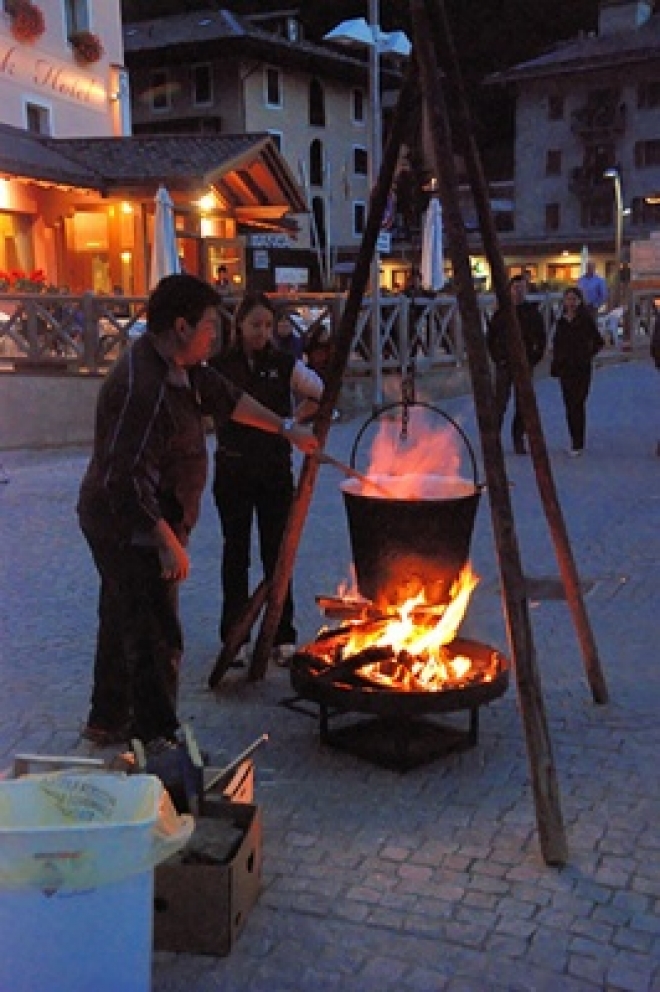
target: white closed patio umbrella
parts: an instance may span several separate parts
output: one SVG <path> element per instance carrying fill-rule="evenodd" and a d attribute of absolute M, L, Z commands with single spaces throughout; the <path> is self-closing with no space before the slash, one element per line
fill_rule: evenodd
<path fill-rule="evenodd" d="M 438 198 L 433 196 L 424 217 L 422 240 L 421 275 L 422 287 L 438 292 L 445 284 L 444 269 L 442 218 L 442 209 Z"/>
<path fill-rule="evenodd" d="M 587 270 L 587 266 L 589 259 L 589 250 L 587 245 L 583 245 L 581 250 L 580 257 L 580 277 L 585 275 Z"/>
<path fill-rule="evenodd" d="M 155 208 L 153 238 L 150 269 L 150 288 L 154 288 L 163 277 L 180 272 L 180 265 L 176 237 L 173 202 L 166 188 L 161 184 L 155 198 Z"/>

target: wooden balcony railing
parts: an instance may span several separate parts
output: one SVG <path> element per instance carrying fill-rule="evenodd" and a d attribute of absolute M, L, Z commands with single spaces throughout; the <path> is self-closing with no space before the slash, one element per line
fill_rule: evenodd
<path fill-rule="evenodd" d="M 88 293 L 76 295 L 1 293 L 0 298 L 0 370 L 47 372 L 78 375 L 103 374 L 135 337 L 145 330 L 145 297 L 113 297 Z M 446 366 L 461 366 L 467 359 L 456 296 L 447 294 L 409 299 L 406 295 L 385 295 L 381 296 L 380 317 L 376 338 L 377 358 L 383 373 L 406 373 L 412 361 L 425 371 Z M 332 336 L 337 329 L 346 297 L 342 294 L 303 294 L 293 297 L 277 296 L 277 304 L 299 313 L 302 330 L 324 323 Z M 367 376 L 373 373 L 374 365 L 371 300 L 366 296 L 356 321 L 347 376 Z M 655 292 L 648 290 L 631 293 L 632 337 L 647 333 Z M 529 297 L 539 304 L 549 335 L 562 298 L 560 293 L 539 293 Z M 234 312 L 241 298 L 228 297 L 221 307 L 224 340 L 229 336 Z M 479 294 L 484 331 L 497 302 L 494 294 Z"/>

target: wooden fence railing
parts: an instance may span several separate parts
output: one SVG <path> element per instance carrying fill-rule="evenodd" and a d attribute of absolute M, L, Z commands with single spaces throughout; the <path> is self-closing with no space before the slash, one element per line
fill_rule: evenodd
<path fill-rule="evenodd" d="M 119 297 L 86 293 L 79 295 L 1 293 L 0 298 L 0 369 L 96 374 L 104 372 L 133 339 L 145 329 L 146 297 Z M 441 294 L 431 298 L 421 296 L 411 299 L 403 295 L 382 295 L 377 338 L 378 360 L 384 373 L 404 373 L 412 361 L 425 369 L 464 364 L 465 352 L 460 314 L 455 296 Z M 307 330 L 321 323 L 333 334 L 338 325 L 345 299 L 343 294 L 303 294 L 293 297 L 277 296 L 277 304 L 299 315 L 298 325 Z M 366 296 L 355 327 L 347 374 L 368 376 L 374 368 L 372 306 Z M 631 292 L 626 343 L 633 346 L 648 334 L 653 321 L 655 292 L 647 290 Z M 547 293 L 530 296 L 539 305 L 550 334 L 560 302 L 560 293 Z M 601 320 L 601 328 L 610 333 L 614 347 L 622 343 L 624 316 Z M 226 336 L 239 298 L 227 297 L 221 308 Z M 484 294 L 478 298 L 485 326 L 496 304 L 495 295 Z"/>

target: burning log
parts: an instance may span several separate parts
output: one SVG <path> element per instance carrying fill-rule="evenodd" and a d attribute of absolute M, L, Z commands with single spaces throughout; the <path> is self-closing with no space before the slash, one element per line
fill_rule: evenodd
<path fill-rule="evenodd" d="M 358 670 L 364 667 L 389 661 L 395 657 L 395 653 L 392 647 L 388 646 L 370 646 L 356 653 L 349 658 L 330 665 L 316 676 L 319 681 L 337 682 L 356 674 Z"/>
<path fill-rule="evenodd" d="M 316 603 L 323 614 L 331 619 L 344 620 L 348 621 L 353 620 L 358 621 L 383 619 L 385 615 L 382 610 L 369 600 L 337 596 L 316 596 Z"/>
<path fill-rule="evenodd" d="M 316 596 L 316 603 L 325 616 L 334 619 L 349 621 L 377 621 L 400 618 L 401 614 L 397 608 L 392 606 L 385 609 L 377 606 L 369 600 L 338 596 Z M 414 607 L 410 614 L 414 623 L 421 626 L 433 626 L 439 622 L 444 614 L 447 604 L 441 604 L 419 605 Z"/>

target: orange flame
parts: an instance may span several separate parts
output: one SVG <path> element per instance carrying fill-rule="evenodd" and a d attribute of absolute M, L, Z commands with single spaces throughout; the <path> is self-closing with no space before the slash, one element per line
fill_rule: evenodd
<path fill-rule="evenodd" d="M 437 421 L 431 422 L 426 409 L 409 409 L 409 419 L 405 436 L 402 436 L 402 426 L 399 420 L 381 420 L 377 434 L 371 443 L 369 467 L 366 474 L 370 477 L 387 477 L 388 482 L 393 479 L 397 482 L 395 492 L 396 498 L 404 499 L 437 498 L 437 492 L 428 492 L 429 480 L 441 480 L 466 481 L 458 479 L 461 462 L 461 453 L 456 429 L 438 429 Z"/>
<path fill-rule="evenodd" d="M 345 656 L 357 653 L 369 647 L 391 646 L 396 653 L 403 651 L 413 655 L 432 655 L 455 638 L 468 606 L 470 597 L 479 580 L 468 564 L 462 570 L 452 587 L 448 604 L 434 607 L 421 612 L 423 622 L 419 623 L 420 613 L 415 613 L 417 607 L 426 605 L 424 592 L 400 606 L 392 618 L 383 621 L 383 629 L 371 632 L 361 631 L 358 627 L 351 633 L 343 652 Z"/>

